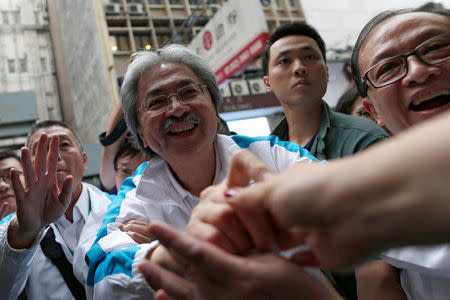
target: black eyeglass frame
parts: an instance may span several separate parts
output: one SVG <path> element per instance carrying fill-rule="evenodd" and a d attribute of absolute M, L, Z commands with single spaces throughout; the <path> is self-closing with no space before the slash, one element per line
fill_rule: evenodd
<path fill-rule="evenodd" d="M 375 88 L 381 88 L 392 84 L 404 78 L 408 73 L 408 64 L 407 60 L 409 56 L 414 55 L 422 62 L 428 65 L 435 65 L 439 64 L 444 63 L 450 60 L 450 56 L 443 60 L 431 64 L 425 61 L 417 52 L 420 48 L 436 39 L 440 38 L 444 36 L 450 36 L 450 32 L 445 32 L 447 33 L 440 34 L 429 39 L 423 42 L 419 45 L 411 52 L 407 54 L 403 55 L 398 55 L 391 57 L 385 59 L 377 63 L 368 69 L 361 78 L 361 83 L 364 94 L 363 97 L 366 97 L 368 89 L 367 80 Z M 387 61 L 401 57 L 404 59 L 405 65 L 404 69 L 405 71 L 403 75 L 395 79 L 383 84 L 378 86 L 373 83 L 368 76 L 368 73 L 379 65 L 384 63 Z"/>

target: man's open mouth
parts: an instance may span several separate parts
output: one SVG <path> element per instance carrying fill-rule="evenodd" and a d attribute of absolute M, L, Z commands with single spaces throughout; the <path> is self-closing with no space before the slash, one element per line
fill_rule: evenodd
<path fill-rule="evenodd" d="M 409 106 L 409 110 L 416 111 L 416 112 L 421 111 L 430 110 L 439 107 L 443 106 L 449 103 L 450 99 L 450 90 L 446 89 L 435 91 L 428 94 L 423 95 L 417 99 L 414 100 Z"/>
<path fill-rule="evenodd" d="M 181 126 L 176 126 L 176 125 L 168 131 L 168 134 L 174 136 L 186 135 L 193 131 L 198 125 L 197 123 L 193 123 L 189 124 L 185 124 Z"/>

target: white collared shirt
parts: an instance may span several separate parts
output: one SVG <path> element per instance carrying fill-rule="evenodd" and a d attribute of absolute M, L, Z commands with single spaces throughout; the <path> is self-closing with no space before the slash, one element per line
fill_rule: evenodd
<path fill-rule="evenodd" d="M 74 299 L 69 289 L 58 270 L 48 258 L 43 253 L 39 244 L 43 237 L 42 235 L 31 248 L 18 250 L 10 247 L 7 241 L 7 236 L 8 224 L 0 224 L 0 294 L 3 299 L 16 299 L 24 289 L 28 300 L 55 299 L 55 300 L 66 299 Z M 79 198 L 74 208 L 74 222 L 72 223 L 67 220 L 63 214 L 55 223 L 51 225 L 55 233 L 55 239 L 61 246 L 69 262 L 73 260 L 73 252 L 76 248 L 83 231 L 89 229 L 85 227 L 86 220 L 94 214 L 89 214 L 90 198 L 92 203 L 92 212 L 97 216 L 99 228 L 102 220 L 98 215 L 104 215 L 107 206 L 110 202 L 106 195 L 95 187 L 89 184 L 83 183 L 83 188 Z"/>

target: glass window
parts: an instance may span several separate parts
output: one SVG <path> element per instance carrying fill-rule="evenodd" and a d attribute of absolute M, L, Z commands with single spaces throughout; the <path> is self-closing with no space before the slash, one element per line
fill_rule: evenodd
<path fill-rule="evenodd" d="M 20 59 L 19 61 L 20 67 L 20 72 L 22 73 L 26 73 L 27 71 L 27 61 L 25 57 L 24 59 Z"/>
<path fill-rule="evenodd" d="M 16 11 L 14 12 L 13 13 L 14 19 L 14 23 L 16 24 L 20 24 L 21 22 L 21 18 L 20 11 Z"/>
<path fill-rule="evenodd" d="M 115 3 L 120 4 L 120 0 L 110 0 L 110 3 Z"/>
<path fill-rule="evenodd" d="M 120 35 L 118 36 L 117 37 L 117 42 L 118 50 L 121 51 L 127 51 L 131 49 L 130 47 L 130 43 L 129 39 L 127 35 Z"/>
<path fill-rule="evenodd" d="M 118 51 L 117 39 L 116 36 L 110 36 L 111 50 L 114 52 Z"/>
<path fill-rule="evenodd" d="M 150 50 L 151 48 L 150 39 L 148 35 L 135 35 L 134 37 L 136 49 L 139 50 L 144 50 L 142 49 Z"/>
<path fill-rule="evenodd" d="M 148 3 L 152 5 L 159 5 L 163 4 L 162 1 L 164 0 L 148 0 Z"/>
<path fill-rule="evenodd" d="M 35 24 L 39 24 L 40 23 L 39 16 L 39 12 L 36 11 L 34 12 Z"/>
<path fill-rule="evenodd" d="M 125 1 L 129 4 L 141 4 L 141 0 L 127 0 Z"/>
<path fill-rule="evenodd" d="M 296 8 L 295 1 L 296 0 L 290 0 L 289 3 L 291 8 L 295 9 Z"/>
<path fill-rule="evenodd" d="M 182 4 L 182 1 L 180 0 L 169 0 L 169 3 L 172 5 Z"/>
<path fill-rule="evenodd" d="M 47 66 L 46 59 L 45 57 L 41 57 L 40 59 L 42 72 L 47 72 Z"/>
<path fill-rule="evenodd" d="M 9 22 L 8 16 L 8 12 L 4 11 L 2 13 L 3 24 L 8 24 Z"/>
<path fill-rule="evenodd" d="M 8 59 L 8 67 L 9 73 L 14 73 L 15 71 L 15 63 L 14 59 Z"/>

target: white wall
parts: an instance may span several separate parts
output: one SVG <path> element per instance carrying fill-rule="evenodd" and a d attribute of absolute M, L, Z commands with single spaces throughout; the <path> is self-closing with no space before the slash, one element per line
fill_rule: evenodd
<path fill-rule="evenodd" d="M 362 27 L 376 14 L 385 10 L 420 6 L 430 1 L 427 0 L 338 0 L 300 0 L 305 14 L 306 21 L 317 29 L 326 42 L 328 48 L 344 48 L 348 45 L 353 45 Z M 434 2 L 443 4 L 445 7 L 450 8 L 450 0 L 434 0 Z"/>

